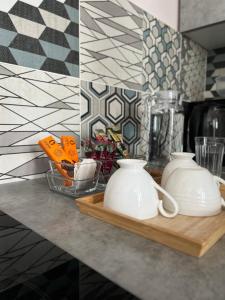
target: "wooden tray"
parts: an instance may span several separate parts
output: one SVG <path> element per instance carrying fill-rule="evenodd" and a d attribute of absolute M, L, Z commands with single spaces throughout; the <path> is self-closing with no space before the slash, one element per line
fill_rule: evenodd
<path fill-rule="evenodd" d="M 179 215 L 172 219 L 165 218 L 160 215 L 154 218 L 143 221 L 140 221 L 135 219 L 115 212 L 109 209 L 103 207 L 103 201 L 104 193 L 99 193 L 93 195 L 84 197 L 76 200 L 77 205 L 82 213 L 89 215 L 101 220 L 132 232 L 151 240 L 155 241 L 190 255 L 200 257 L 204 255 L 225 233 L 225 211 L 222 211 L 219 215 L 211 217 L 191 217 Z M 225 187 L 223 185 L 221 191 L 225 197 Z"/>

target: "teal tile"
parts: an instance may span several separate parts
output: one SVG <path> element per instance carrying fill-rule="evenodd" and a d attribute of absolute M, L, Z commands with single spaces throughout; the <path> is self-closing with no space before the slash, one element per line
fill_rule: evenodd
<path fill-rule="evenodd" d="M 12 48 L 9 48 L 17 63 L 17 64 L 22 66 L 34 68 L 36 69 L 40 69 L 46 58 L 46 57 L 31 53 L 16 49 Z"/>
<path fill-rule="evenodd" d="M 68 55 L 70 51 L 70 49 L 60 46 L 55 44 L 40 40 L 40 43 L 43 48 L 45 52 L 47 57 L 50 58 L 57 60 L 64 61 Z"/>
<path fill-rule="evenodd" d="M 135 135 L 135 128 L 134 124 L 130 121 L 125 124 L 123 130 L 124 128 L 124 136 L 128 141 L 132 139 Z"/>
<path fill-rule="evenodd" d="M 69 71 L 71 76 L 79 77 L 79 66 L 71 63 L 65 62 L 67 63 L 65 63 Z"/>
<path fill-rule="evenodd" d="M 79 11 L 77 9 L 70 7 L 72 6 L 65 5 L 65 7 L 71 21 L 76 23 L 79 24 Z"/>
<path fill-rule="evenodd" d="M 11 31 L 1 28 L 0 29 L 0 37 L 1 45 L 8 47 L 17 34 L 16 32 Z"/>
<path fill-rule="evenodd" d="M 73 36 L 69 34 L 65 34 L 67 40 L 71 49 L 71 50 L 75 50 L 75 51 L 79 52 L 79 38 Z"/>

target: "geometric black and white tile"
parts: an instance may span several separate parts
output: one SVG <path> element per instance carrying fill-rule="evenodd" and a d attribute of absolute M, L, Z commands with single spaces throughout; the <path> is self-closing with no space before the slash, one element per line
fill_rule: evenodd
<path fill-rule="evenodd" d="M 182 37 L 181 65 L 181 93 L 184 99 L 191 101 L 200 101 L 204 100 L 204 94 L 206 82 L 206 77 L 207 55 L 207 51 L 199 45 L 193 41 L 186 37 Z"/>
<path fill-rule="evenodd" d="M 183 97 L 193 100 L 202 100 L 205 87 L 206 58 L 207 52 L 201 47 L 188 39 L 182 38 L 181 34 L 168 26 L 127 0 L 81 0 L 79 5 L 79 0 L 1 0 L 0 5 L 0 173 L 0 183 L 30 179 L 42 176 L 47 168 L 47 159 L 37 144 L 39 139 L 48 134 L 52 134 L 56 138 L 63 134 L 75 134 L 78 142 L 80 138 L 93 136 L 95 129 L 115 125 L 123 131 L 124 139 L 132 155 L 140 153 L 140 132 L 142 101 L 142 91 L 152 94 L 160 90 L 180 90 Z M 222 57 L 217 50 L 209 58 L 207 88 L 211 96 L 215 93 L 215 77 L 224 70 L 218 69 Z M 80 113 L 80 85 L 79 72 L 79 63 L 81 66 L 82 91 L 81 98 L 81 107 L 82 123 Z M 80 25 L 80 49 L 79 46 L 79 27 Z M 79 51 L 82 60 L 79 62 Z M 79 13 L 81 18 L 79 24 Z"/>
<path fill-rule="evenodd" d="M 216 90 L 216 77 L 221 76 L 225 76 L 225 48 L 220 48 L 218 49 L 212 50 L 208 52 L 207 63 L 207 76 L 205 98 L 208 99 L 224 99 L 224 97 L 221 97 Z"/>
<path fill-rule="evenodd" d="M 81 127 L 81 137 L 83 138 L 94 137 L 94 133 L 95 129 L 106 129 L 106 127 L 117 126 L 123 133 L 124 141 L 128 147 L 131 154 L 139 154 L 140 138 L 141 106 L 141 93 L 133 90 L 123 89 L 95 83 L 96 82 L 90 82 L 82 81 L 81 86 L 81 118 L 82 122 Z"/>
<path fill-rule="evenodd" d="M 72 300 L 109 299 L 138 300 L 138 299 L 93 270 L 50 242 L 34 232 L 8 215 L 0 211 L 0 236 L 1 240 L 0 249 L 0 300 L 7 300 Z"/>
<path fill-rule="evenodd" d="M 5 1 L 0 1 L 0 61 L 19 65 L 68 75 L 79 77 L 79 0 L 25 0 L 21 1 L 15 0 Z"/>
<path fill-rule="evenodd" d="M 56 267 L 72 260 L 73 258 L 68 254 L 31 230 L 6 214 L 0 211 L 0 236 L 1 240 L 0 249 L 0 293 L 4 290 L 6 290 L 12 287 L 49 271 Z M 15 298 L 7 298 L 10 299 L 17 299 Z M 0 297 L 2 300 L 2 293 Z"/>
<path fill-rule="evenodd" d="M 179 90 L 180 80 L 180 66 L 181 38 L 181 34 L 163 23 L 151 15 L 145 12 L 143 16 L 143 91 L 154 93 L 160 90 L 166 90 L 170 89 Z"/>
<path fill-rule="evenodd" d="M 112 299 L 121 300 L 141 300 L 136 297 L 115 284 L 104 277 L 86 265 L 79 261 L 79 297 L 73 299 L 75 300 L 79 299 L 80 300 L 114 300 Z"/>
<path fill-rule="evenodd" d="M 81 43 L 80 48 L 81 56 L 81 79 L 88 81 L 94 81 L 108 85 L 131 89 L 142 90 L 142 17 L 143 11 L 132 3 L 126 0 L 105 0 L 101 1 L 87 0 L 80 0 L 81 28 L 80 37 Z"/>
<path fill-rule="evenodd" d="M 47 170 L 47 162 L 45 156 L 37 144 L 38 140 L 49 134 L 53 135 L 57 139 L 60 135 L 67 134 L 72 134 L 76 136 L 79 145 L 80 129 L 80 112 L 79 89 L 79 80 L 75 78 L 54 73 L 40 71 L 5 63 L 0 63 L 0 113 L 1 117 L 0 122 L 0 183 L 3 183 L 39 177 Z"/>
<path fill-rule="evenodd" d="M 81 299 L 79 297 L 77 273 L 78 265 L 79 262 L 75 259 L 60 265 L 44 273 L 41 273 L 37 276 L 27 280 L 1 293 L 0 292 L 0 296 L 1 300 L 53 300 L 70 300 Z"/>

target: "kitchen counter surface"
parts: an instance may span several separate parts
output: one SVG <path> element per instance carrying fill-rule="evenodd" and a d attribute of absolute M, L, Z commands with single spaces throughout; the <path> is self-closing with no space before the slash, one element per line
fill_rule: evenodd
<path fill-rule="evenodd" d="M 201 259 L 190 257 L 153 242 L 90 217 L 80 214 L 72 198 L 50 192 L 44 178 L 25 182 L 6 184 L 0 186 L 0 209 L 41 235 L 95 270 L 141 299 L 152 300 L 162 300 L 166 299 L 181 300 L 188 300 L 225 299 L 225 237 L 205 255 Z"/>

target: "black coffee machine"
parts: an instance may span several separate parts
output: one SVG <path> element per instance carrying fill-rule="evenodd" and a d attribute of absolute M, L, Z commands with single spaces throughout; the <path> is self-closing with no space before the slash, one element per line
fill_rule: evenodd
<path fill-rule="evenodd" d="M 200 102 L 183 102 L 184 110 L 184 151 L 195 152 L 195 143 L 194 138 L 197 136 L 223 137 L 225 138 L 225 99 L 223 100 L 208 100 Z M 225 167 L 225 158 L 223 164 Z"/>

